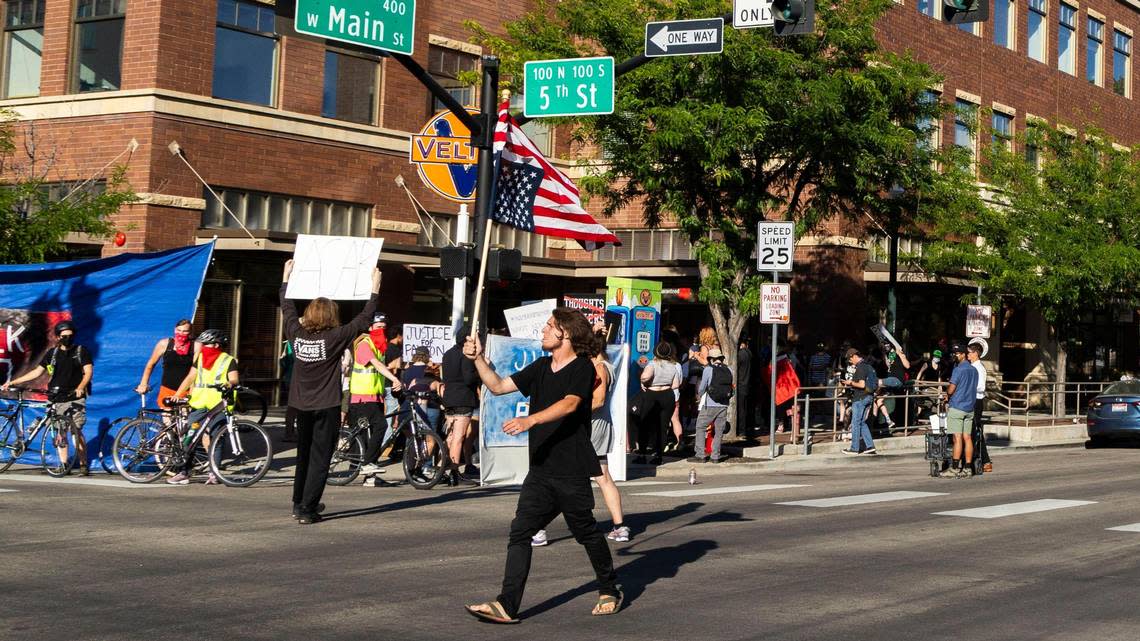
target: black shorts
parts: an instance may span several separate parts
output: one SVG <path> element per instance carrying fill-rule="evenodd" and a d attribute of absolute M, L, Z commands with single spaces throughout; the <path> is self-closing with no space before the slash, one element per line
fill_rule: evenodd
<path fill-rule="evenodd" d="M 445 416 L 454 417 L 472 417 L 476 408 L 465 406 L 447 407 L 444 412 Z"/>

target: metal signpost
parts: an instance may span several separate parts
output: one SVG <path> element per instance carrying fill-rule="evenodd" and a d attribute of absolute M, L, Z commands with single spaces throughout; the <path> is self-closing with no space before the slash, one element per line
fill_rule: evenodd
<path fill-rule="evenodd" d="M 293 28 L 299 33 L 409 55 L 413 52 L 415 17 L 415 0 L 297 0 Z"/>
<path fill-rule="evenodd" d="M 614 112 L 615 82 L 614 58 L 610 57 L 594 57 L 524 62 L 524 115 L 528 118 L 562 116 L 606 115 Z"/>
<path fill-rule="evenodd" d="M 646 24 L 645 33 L 645 57 L 710 54 L 717 54 L 723 52 L 723 38 L 724 18 L 720 17 L 713 19 L 685 20 L 664 22 L 651 22 Z"/>
<path fill-rule="evenodd" d="M 772 283 L 763 287 L 779 286 L 779 272 L 791 272 L 793 267 L 795 236 L 795 222 L 768 222 L 758 222 L 757 237 L 757 271 L 772 271 Z M 777 373 L 778 324 L 790 323 L 790 285 L 785 283 L 786 290 L 782 293 L 786 298 L 787 311 L 786 320 L 780 323 L 762 320 L 771 324 L 772 328 L 771 340 L 770 381 L 770 458 L 775 459 L 777 455 L 775 436 L 776 410 L 775 396 Z M 773 295 L 773 311 L 779 312 L 778 291 L 769 290 Z M 762 310 L 768 307 L 762 288 Z"/>

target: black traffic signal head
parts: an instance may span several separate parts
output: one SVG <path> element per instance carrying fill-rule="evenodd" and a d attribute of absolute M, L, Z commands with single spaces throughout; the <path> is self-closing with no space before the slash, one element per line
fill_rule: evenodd
<path fill-rule="evenodd" d="M 953 24 L 958 24 L 978 22 L 984 22 L 988 20 L 989 0 L 943 0 L 943 21 Z"/>
<path fill-rule="evenodd" d="M 815 0 L 772 0 L 771 9 L 774 20 L 774 34 L 780 36 L 809 34 L 814 32 L 814 16 Z"/>

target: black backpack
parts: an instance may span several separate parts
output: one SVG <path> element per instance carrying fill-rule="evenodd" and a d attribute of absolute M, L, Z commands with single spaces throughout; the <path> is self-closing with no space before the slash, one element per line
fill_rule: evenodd
<path fill-rule="evenodd" d="M 722 364 L 714 364 L 710 366 L 712 371 L 710 383 L 706 391 L 710 399 L 719 404 L 727 405 L 734 394 L 734 388 L 732 375 L 728 367 Z"/>

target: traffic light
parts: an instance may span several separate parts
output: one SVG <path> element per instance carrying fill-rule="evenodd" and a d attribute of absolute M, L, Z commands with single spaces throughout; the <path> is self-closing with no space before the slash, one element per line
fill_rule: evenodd
<path fill-rule="evenodd" d="M 440 251 L 440 269 L 441 277 L 445 279 L 464 278 L 475 276 L 475 255 L 474 248 L 469 245 L 441 247 Z"/>
<path fill-rule="evenodd" d="M 520 250 L 503 248 L 490 249 L 488 254 L 487 275 L 487 280 L 516 281 L 521 280 L 522 260 L 522 254 Z"/>
<path fill-rule="evenodd" d="M 953 24 L 984 22 L 988 20 L 989 0 L 943 0 L 943 21 Z"/>
<path fill-rule="evenodd" d="M 814 32 L 814 8 L 815 0 L 772 0 L 771 9 L 774 20 L 774 34 L 780 36 L 810 34 Z"/>

